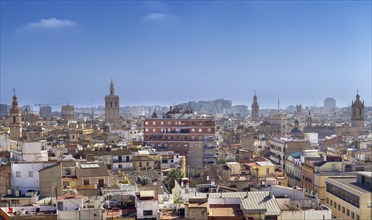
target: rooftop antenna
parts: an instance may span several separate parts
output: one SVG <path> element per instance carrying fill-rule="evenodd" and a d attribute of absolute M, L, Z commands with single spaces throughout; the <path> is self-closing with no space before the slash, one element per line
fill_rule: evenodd
<path fill-rule="evenodd" d="M 93 99 L 91 99 L 91 112 L 92 112 L 91 117 L 93 120 L 94 116 L 93 103 Z"/>
<path fill-rule="evenodd" d="M 14 87 L 13 90 L 12 90 L 14 94 L 15 97 L 16 95 L 16 89 Z"/>
<path fill-rule="evenodd" d="M 256 96 L 256 90 L 254 90 L 254 96 Z"/>

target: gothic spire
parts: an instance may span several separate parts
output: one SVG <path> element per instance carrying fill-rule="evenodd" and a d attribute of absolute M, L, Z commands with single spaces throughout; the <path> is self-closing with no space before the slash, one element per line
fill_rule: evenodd
<path fill-rule="evenodd" d="M 111 78 L 110 89 L 110 95 L 114 95 L 114 86 L 113 81 Z"/>

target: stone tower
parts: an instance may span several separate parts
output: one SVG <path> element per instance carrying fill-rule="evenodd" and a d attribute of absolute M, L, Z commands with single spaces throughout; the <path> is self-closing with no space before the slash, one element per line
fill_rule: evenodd
<path fill-rule="evenodd" d="M 119 102 L 119 96 L 115 95 L 114 90 L 114 85 L 112 80 L 111 79 L 110 88 L 110 94 L 106 96 L 105 97 L 105 121 L 107 122 L 114 123 L 118 121 L 120 114 L 120 112 L 119 107 L 120 109 Z"/>
<path fill-rule="evenodd" d="M 352 101 L 352 106 L 351 104 L 352 111 L 351 116 L 352 124 L 354 127 L 358 127 L 361 129 L 365 128 L 364 127 L 364 101 L 362 102 L 358 93 L 357 91 L 356 100 L 354 101 Z"/>
<path fill-rule="evenodd" d="M 257 99 L 256 93 L 254 92 L 253 102 L 251 106 L 252 110 L 251 113 L 252 121 L 257 122 L 259 122 L 259 105 Z"/>
<path fill-rule="evenodd" d="M 10 129 L 10 139 L 13 140 L 20 140 L 22 136 L 21 112 L 20 107 L 19 109 L 17 98 L 15 94 L 15 89 L 14 91 L 13 89 L 14 93 L 12 104 L 9 115 L 10 121 L 9 125 Z"/>
<path fill-rule="evenodd" d="M 296 105 L 296 110 L 295 115 L 296 119 L 301 121 L 303 116 L 302 113 L 302 105 L 300 104 L 298 105 Z"/>

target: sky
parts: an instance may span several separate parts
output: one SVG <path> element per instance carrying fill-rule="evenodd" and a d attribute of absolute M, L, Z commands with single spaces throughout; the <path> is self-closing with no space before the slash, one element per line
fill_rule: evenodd
<path fill-rule="evenodd" d="M 0 103 L 10 104 L 15 87 L 20 104 L 59 103 L 79 106 L 104 105 L 104 95 L 109 94 L 110 79 L 114 81 L 115 93 L 120 95 L 120 106 L 157 104 L 166 105 L 194 100 L 207 100 L 221 98 L 232 100 L 234 104 L 250 105 L 255 90 L 261 107 L 265 108 L 276 107 L 279 99 L 282 106 L 300 104 L 304 106 L 322 106 L 325 98 L 332 97 L 336 99 L 338 107 L 350 105 L 358 90 L 361 97 L 368 105 L 372 105 L 371 48 L 371 1 L 7 1 L 1 0 L 0 63 Z"/>

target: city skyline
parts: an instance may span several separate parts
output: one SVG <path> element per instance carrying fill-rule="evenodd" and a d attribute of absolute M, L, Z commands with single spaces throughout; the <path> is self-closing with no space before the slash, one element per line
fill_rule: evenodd
<path fill-rule="evenodd" d="M 371 1 L 353 2 L 212 2 L 127 2 L 21 2 L 1 1 L 1 86 L 0 103 L 11 104 L 12 89 L 16 88 L 20 103 L 28 104 L 39 103 L 67 103 L 77 106 L 91 106 L 92 100 L 95 106 L 104 105 L 104 96 L 109 94 L 109 79 L 113 78 L 121 106 L 146 105 L 169 105 L 195 100 L 210 100 L 220 98 L 232 100 L 234 105 L 251 105 L 254 90 L 256 90 L 261 108 L 275 108 L 279 99 L 282 107 L 298 104 L 305 106 L 322 106 L 325 98 L 334 97 L 338 106 L 350 106 L 358 89 L 362 100 L 371 106 Z"/>

